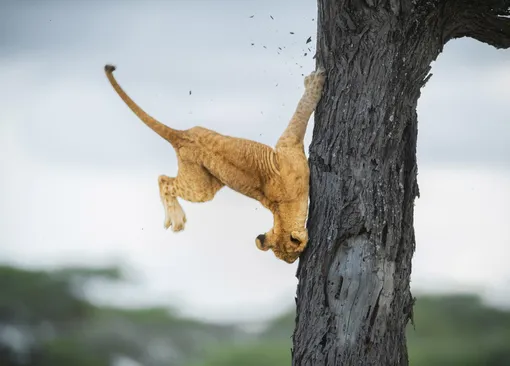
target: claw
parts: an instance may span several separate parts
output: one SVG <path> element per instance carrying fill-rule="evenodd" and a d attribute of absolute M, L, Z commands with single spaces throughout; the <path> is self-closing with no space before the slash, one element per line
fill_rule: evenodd
<path fill-rule="evenodd" d="M 171 225 L 172 223 L 170 219 L 169 218 L 165 218 L 164 227 L 166 229 L 168 229 Z"/>

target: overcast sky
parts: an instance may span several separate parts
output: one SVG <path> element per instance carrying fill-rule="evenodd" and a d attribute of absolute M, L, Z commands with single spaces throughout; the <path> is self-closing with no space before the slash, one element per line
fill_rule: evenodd
<path fill-rule="evenodd" d="M 274 144 L 287 123 L 303 90 L 301 77 L 314 69 L 316 2 L 312 1 L 187 1 L 79 1 L 1 1 L 0 11 L 0 261 L 32 267 L 49 267 L 76 264 L 100 265 L 112 263 L 122 264 L 135 285 L 107 290 L 115 296 L 105 297 L 106 291 L 93 291 L 101 300 L 130 305 L 154 303 L 179 306 L 186 314 L 217 320 L 256 319 L 277 314 L 293 305 L 296 267 L 277 260 L 271 252 L 257 251 L 253 239 L 272 225 L 271 215 L 256 202 L 224 188 L 212 202 L 204 204 L 181 203 L 189 218 L 185 232 L 176 234 L 163 228 L 164 212 L 158 196 L 157 175 L 176 175 L 175 151 L 133 115 L 112 89 L 103 72 L 104 63 L 116 64 L 119 83 L 145 110 L 171 126 L 184 129 L 198 124 L 222 133 Z M 498 50 L 465 38 L 449 43 L 433 66 L 433 77 L 423 90 L 419 105 L 418 163 L 421 198 L 416 201 L 415 223 L 417 246 L 413 264 L 412 287 L 415 292 L 474 289 L 493 302 L 510 304 L 510 144 L 510 51 Z M 313 118 L 305 140 L 310 143 Z"/>

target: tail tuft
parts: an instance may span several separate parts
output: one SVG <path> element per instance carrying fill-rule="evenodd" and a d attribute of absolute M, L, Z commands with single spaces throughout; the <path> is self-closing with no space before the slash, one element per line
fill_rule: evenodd
<path fill-rule="evenodd" d="M 105 68 L 105 72 L 110 73 L 111 73 L 116 70 L 116 67 L 112 65 L 108 64 L 106 66 L 105 64 L 104 70 Z"/>

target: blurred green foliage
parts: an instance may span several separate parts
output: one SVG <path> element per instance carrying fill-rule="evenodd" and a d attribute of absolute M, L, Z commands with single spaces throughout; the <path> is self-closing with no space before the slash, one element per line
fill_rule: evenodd
<path fill-rule="evenodd" d="M 410 357 L 412 366 L 431 365 L 496 366 L 510 366 L 510 313 L 485 306 L 477 296 L 458 295 L 456 296 L 430 297 L 423 297 L 418 300 L 414 309 L 416 330 L 409 326 L 407 333 Z"/>
<path fill-rule="evenodd" d="M 255 341 L 248 344 L 235 347 L 229 346 L 225 346 L 214 349 L 207 355 L 207 359 L 199 363 L 193 364 L 193 366 L 229 366 L 234 365 L 241 366 L 257 366 L 290 365 L 291 361 L 290 354 L 290 342 L 279 342 Z"/>
<path fill-rule="evenodd" d="M 0 366 L 59 366 L 64 365 L 87 366 L 114 366 L 133 365 L 156 366 L 164 365 L 201 366 L 273 366 L 290 365 L 291 336 L 294 328 L 294 312 L 288 312 L 275 319 L 260 334 L 251 334 L 236 326 L 218 325 L 181 317 L 174 311 L 164 308 L 129 309 L 95 305 L 85 298 L 83 289 L 90 280 L 122 281 L 121 273 L 115 268 L 94 269 L 74 268 L 52 271 L 34 271 L 0 265 Z M 454 295 L 440 297 L 425 296 L 419 298 L 415 306 L 415 330 L 410 324 L 407 333 L 411 366 L 510 366 L 510 313 L 485 306 L 476 296 Z M 120 361 L 129 359 L 131 363 L 124 363 Z"/>
<path fill-rule="evenodd" d="M 233 326 L 216 325 L 184 318 L 166 308 L 129 309 L 94 305 L 84 297 L 84 285 L 92 279 L 121 280 L 120 272 L 114 268 L 97 269 L 73 268 L 49 272 L 27 270 L 0 265 L 0 366 L 36 365 L 41 366 L 58 366 L 62 365 L 85 366 L 122 365 L 119 359 L 129 359 L 145 366 L 180 365 L 203 358 L 207 350 L 221 344 L 236 344 L 245 334 Z"/>

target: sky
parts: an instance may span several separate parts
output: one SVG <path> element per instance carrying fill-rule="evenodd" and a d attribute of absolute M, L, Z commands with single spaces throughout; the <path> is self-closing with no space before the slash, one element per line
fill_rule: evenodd
<path fill-rule="evenodd" d="M 160 305 L 177 307 L 184 314 L 214 321 L 256 321 L 272 317 L 294 305 L 296 263 L 289 265 L 256 248 L 254 238 L 272 226 L 271 214 L 255 201 L 223 188 L 210 203 L 198 204 L 180 201 L 188 217 L 186 229 L 180 233 L 163 230 L 164 214 L 156 182 L 159 174 L 175 175 L 177 171 L 174 149 L 137 119 L 115 93 L 102 72 L 106 62 L 117 65 L 116 78 L 132 98 L 149 113 L 174 128 L 184 129 L 200 125 L 228 135 L 253 139 L 273 146 L 286 125 L 303 90 L 303 75 L 313 71 L 317 10 L 315 1 L 122 1 L 57 1 L 0 1 L 0 262 L 32 268 L 54 268 L 72 265 L 122 265 L 128 281 L 124 286 L 98 282 L 88 289 L 90 296 L 99 302 L 125 306 Z M 420 198 L 415 201 L 415 224 L 417 247 L 413 260 L 412 287 L 413 293 L 475 291 L 493 304 L 510 306 L 510 144 L 510 50 L 498 50 L 472 40 L 463 39 L 450 42 L 432 66 L 433 76 L 422 91 L 418 107 L 419 124 L 418 151 Z M 313 115 L 304 142 L 311 143 Z"/>

